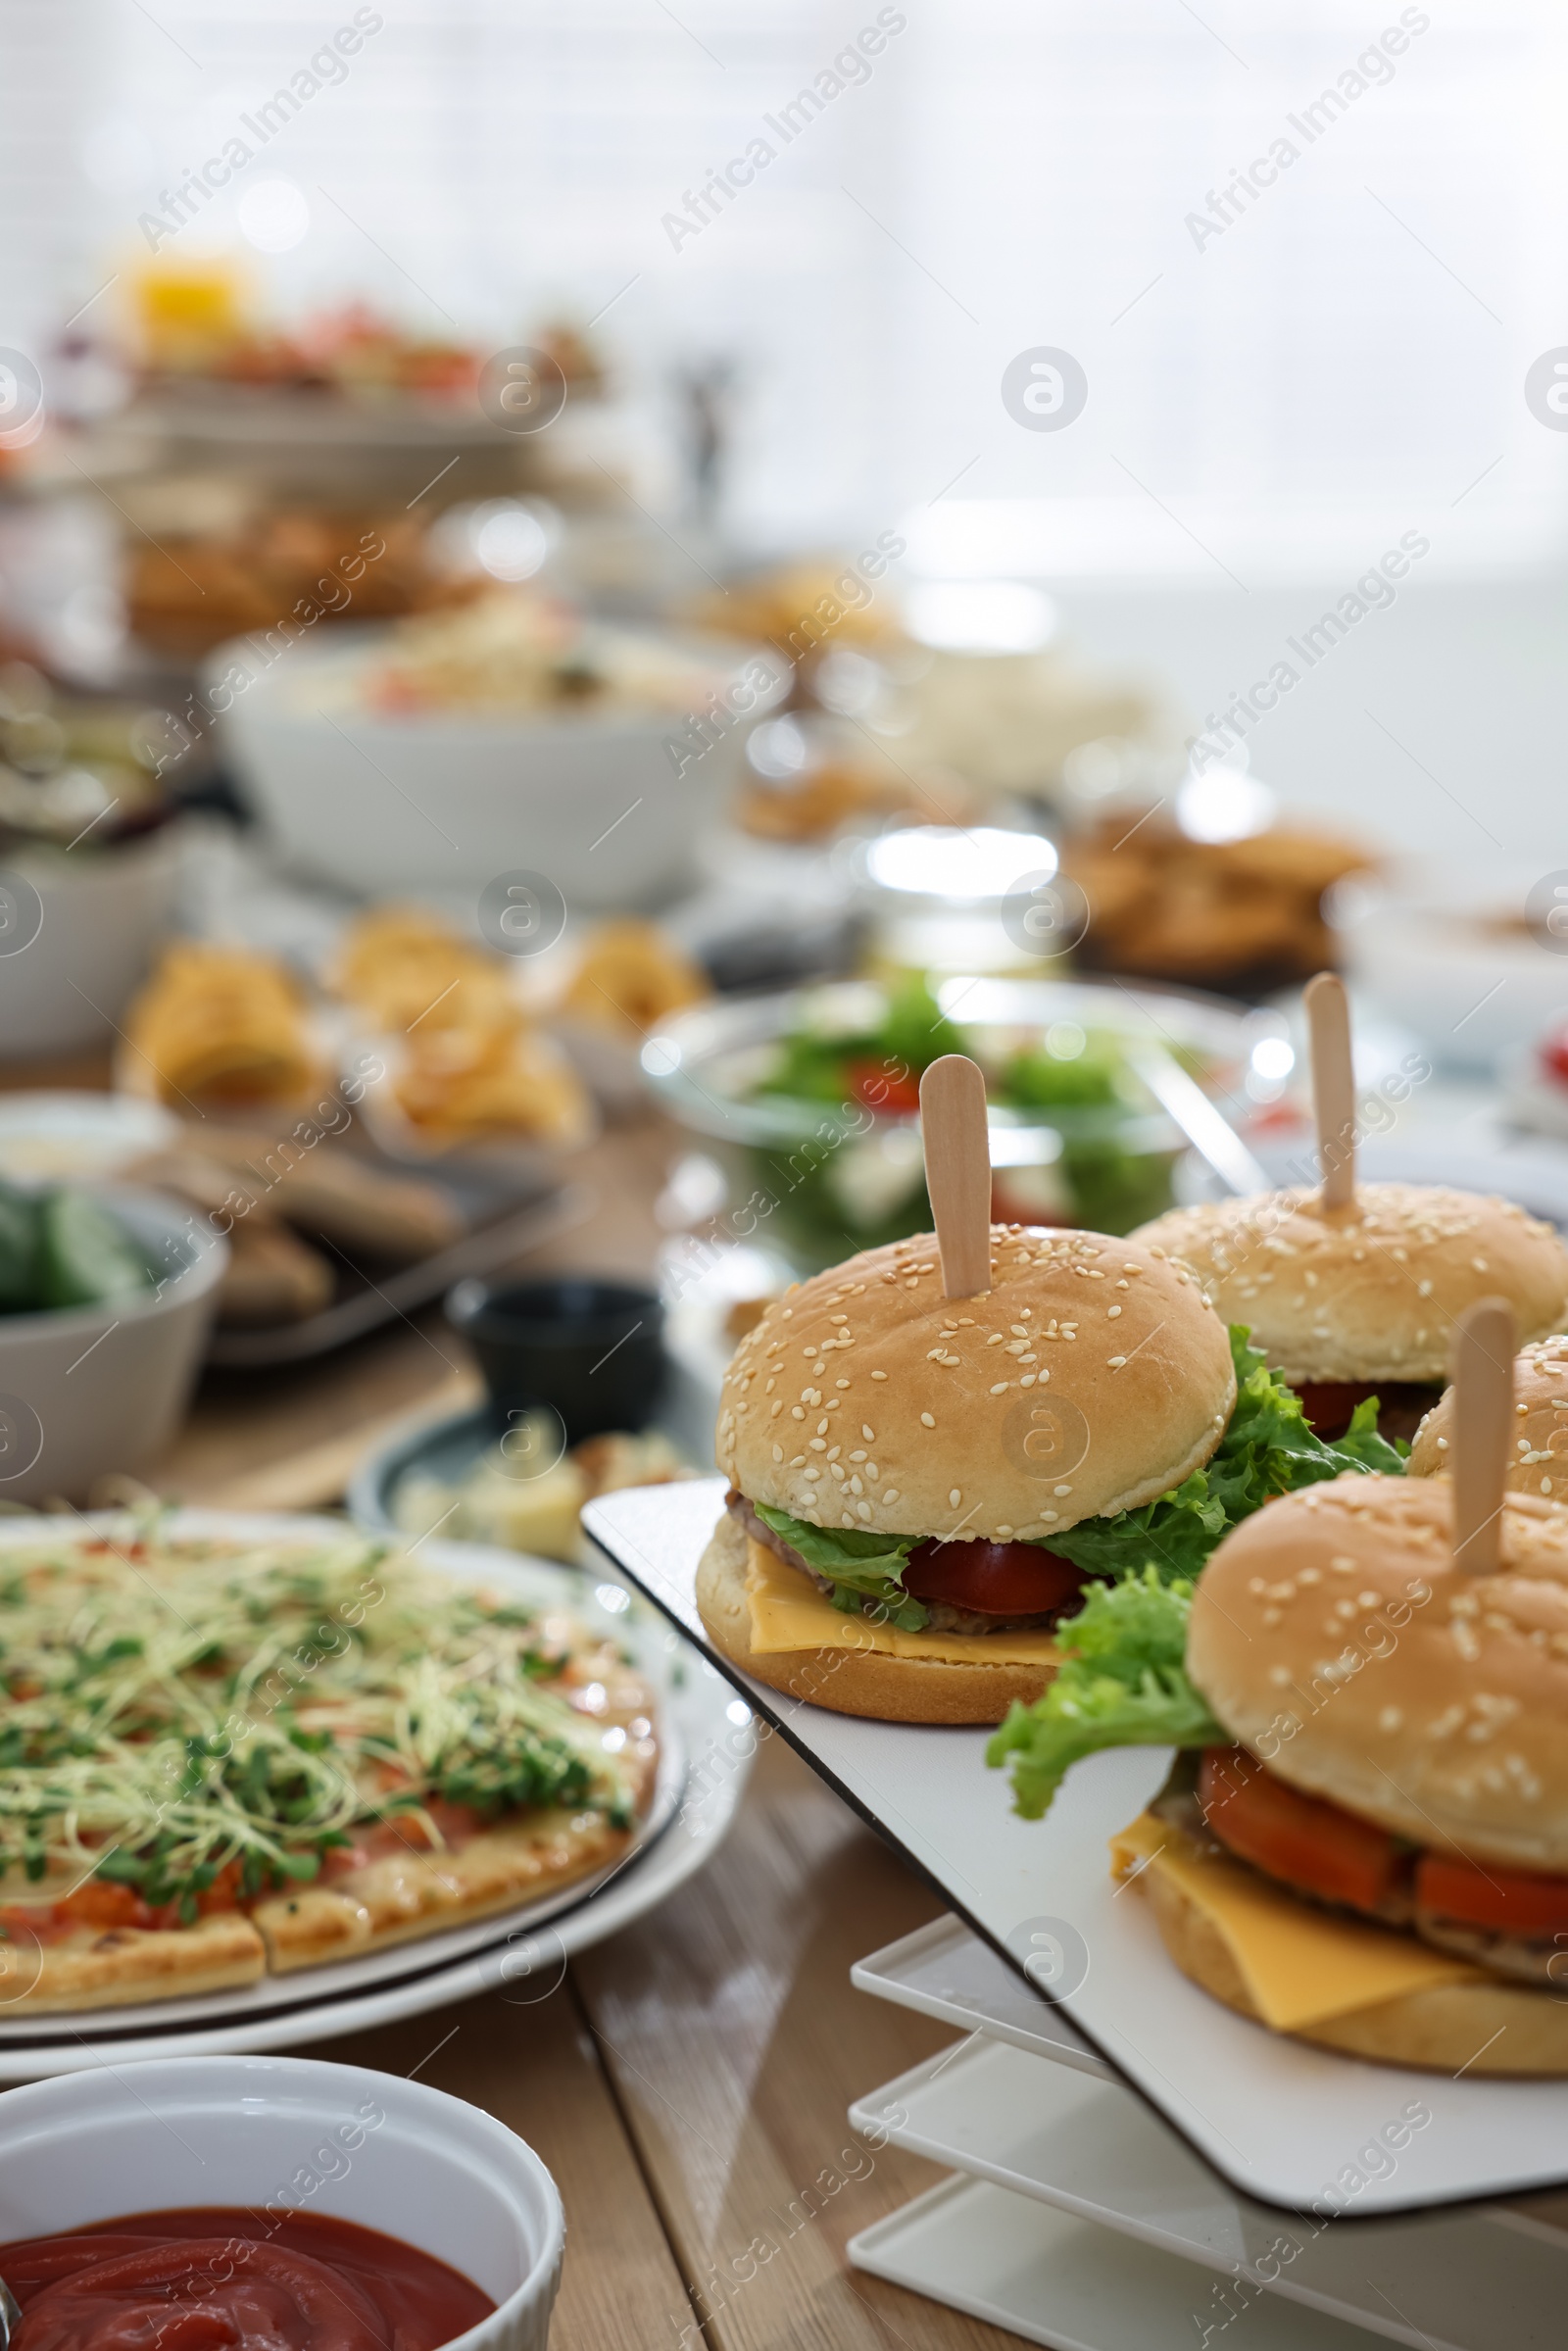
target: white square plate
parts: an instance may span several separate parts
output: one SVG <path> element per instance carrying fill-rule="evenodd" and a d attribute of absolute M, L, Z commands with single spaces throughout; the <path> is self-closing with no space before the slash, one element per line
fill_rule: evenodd
<path fill-rule="evenodd" d="M 1138 1814 L 1164 1779 L 1169 1750 L 1138 1749 L 1099 1753 L 1074 1770 L 1046 1822 L 1029 1824 L 1011 1813 L 1006 1776 L 985 1766 L 986 1731 L 884 1724 L 846 1717 L 781 1695 L 733 1669 L 706 1639 L 693 1597 L 697 1564 L 723 1505 L 724 1482 L 717 1479 L 616 1493 L 587 1506 L 583 1522 L 596 1543 L 718 1664 L 832 1786 L 929 1879 L 954 1910 L 1017 1968 L 1034 1961 L 1079 2033 L 1245 2196 L 1301 2211 L 1320 2201 L 1357 2219 L 1546 2186 L 1568 2180 L 1568 2083 L 1461 2079 L 1361 2063 L 1270 2033 L 1234 2015 L 1181 1976 L 1167 1956 L 1145 1901 L 1109 1877 L 1107 1840 Z M 1411 2131 L 1399 2122 L 1408 2107 L 1430 2118 Z M 1394 2152 L 1384 2133 L 1406 2140 Z"/>

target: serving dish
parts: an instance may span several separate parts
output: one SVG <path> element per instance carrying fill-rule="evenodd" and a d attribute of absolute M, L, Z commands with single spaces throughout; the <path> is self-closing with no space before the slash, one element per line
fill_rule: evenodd
<path fill-rule="evenodd" d="M 108 1040 L 174 916 L 180 876 L 181 843 L 177 826 L 169 824 L 95 852 L 89 839 L 74 856 L 61 847 L 29 847 L 1 856 L 9 887 L 24 898 L 23 924 L 38 926 L 28 945 L 0 955 L 0 1032 L 8 1058 L 71 1053 Z"/>
<path fill-rule="evenodd" d="M 729 1223 L 737 1237 L 785 1249 L 807 1268 L 930 1226 L 910 1071 L 895 1056 L 859 1093 L 799 1095 L 770 1090 L 792 1038 L 848 1035 L 876 1022 L 892 999 L 877 982 L 845 981 L 694 1008 L 666 1023 L 644 1047 L 641 1063 L 656 1093 L 684 1127 L 717 1145 L 730 1182 Z M 1157 1045 L 1196 1066 L 1208 1097 L 1236 1123 L 1279 1090 L 1275 1072 L 1292 1061 L 1283 1018 L 1196 996 L 1113 984 L 956 976 L 935 985 L 935 1003 L 973 1057 L 991 1067 L 1054 1035 L 1082 1049 L 1103 1038 L 1110 1053 Z M 988 1122 L 998 1216 L 1126 1231 L 1171 1204 L 1171 1173 L 1187 1140 L 1165 1110 L 1129 1075 L 1124 1099 L 1031 1107 L 992 1102 Z M 922 1038 L 932 1028 L 930 1013 L 915 1024 Z"/>
<path fill-rule="evenodd" d="M 1044 1824 L 1013 1816 L 1004 1776 L 985 1766 L 985 1731 L 888 1724 L 831 1713 L 769 1690 L 727 1663 L 706 1639 L 695 1602 L 695 1570 L 723 1503 L 723 1480 L 615 1494 L 588 1505 L 583 1524 L 609 1558 L 692 1637 L 833 1788 L 919 1870 L 965 1922 L 1019 1972 L 1044 1949 L 1055 1954 L 1054 1996 L 1078 2033 L 1235 2187 L 1257 2202 L 1304 2210 L 1329 2194 L 1348 2220 L 1542 2187 L 1568 2180 L 1568 2126 L 1560 2087 L 1548 2082 L 1445 2077 L 1360 2063 L 1266 2033 L 1212 2001 L 1173 1968 L 1146 1904 L 1122 1900 L 1109 1873 L 1107 1841 L 1140 1813 L 1161 1785 L 1170 1756 L 1163 1748 L 1100 1752 L 1075 1769 Z M 1364 2170 L 1354 2159 L 1412 2102 L 1429 2118 L 1395 2160 Z"/>
<path fill-rule="evenodd" d="M 0 2082 L 18 2081 L 158 2050 L 206 2051 L 284 2047 L 410 2015 L 493 1987 L 531 2001 L 554 1988 L 567 1956 L 645 1913 L 708 1860 L 726 1832 L 748 1773 L 756 1735 L 726 1683 L 658 1617 L 631 1602 L 623 1586 L 547 1562 L 476 1546 L 429 1541 L 419 1544 L 419 1564 L 458 1583 L 502 1589 L 529 1601 L 563 1606 L 628 1644 L 660 1692 L 662 1756 L 653 1809 L 629 1850 L 610 1868 L 538 1900 L 421 1939 L 227 1990 L 109 2009 L 7 2020 L 0 2004 Z M 189 1510 L 172 1515 L 172 1534 L 255 1542 L 341 1533 L 329 1520 Z M 38 1520 L 0 1521 L 0 1554 L 38 1539 Z M 81 1523 L 92 1533 L 123 1527 L 118 1513 L 92 1513 Z"/>
<path fill-rule="evenodd" d="M 744 725 L 714 735 L 700 757 L 671 753 L 692 723 L 685 709 L 506 717 L 432 711 L 395 716 L 352 707 L 353 680 L 383 635 L 344 628 L 327 644 L 295 642 L 279 655 L 247 638 L 219 648 L 206 665 L 207 695 L 224 710 L 219 725 L 225 752 L 278 848 L 303 866 L 364 893 L 384 889 L 481 888 L 523 867 L 546 876 L 573 907 L 625 907 L 655 904 L 693 873 L 699 836 L 717 811 L 737 774 Z M 702 682 L 691 689 L 692 711 L 730 696 L 754 657 L 743 647 L 715 642 L 673 647 Z M 253 681 L 242 692 L 223 682 L 236 670 Z"/>
<path fill-rule="evenodd" d="M 434 2256 L 477 2283 L 498 2307 L 453 2341 L 450 2351 L 544 2351 L 564 2255 L 565 2219 L 550 2172 L 524 2141 L 482 2110 L 417 2082 L 314 2059 L 237 2057 L 169 2057 L 110 2065 L 7 2092 L 0 2113 L 0 2203 L 9 2239 L 48 2235 L 122 2215 L 209 2207 L 309 2212 L 373 2229 Z"/>
<path fill-rule="evenodd" d="M 80 1500 L 95 1477 L 139 1468 L 155 1457 L 173 1435 L 197 1375 L 228 1254 L 226 1244 L 210 1225 L 166 1196 L 123 1185 L 85 1186 L 142 1245 L 157 1286 L 133 1300 L 0 1317 L 0 1498 L 22 1505 L 51 1494 Z"/>
<path fill-rule="evenodd" d="M 509 1154 L 505 1170 L 464 1160 L 418 1168 L 419 1177 L 449 1196 L 466 1228 L 457 1241 L 413 1263 L 389 1271 L 332 1251 L 336 1295 L 326 1307 L 302 1319 L 262 1328 L 220 1328 L 210 1338 L 207 1360 L 227 1369 L 264 1369 L 316 1358 L 436 1301 L 457 1282 L 497 1272 L 571 1223 L 579 1212 L 581 1196 L 574 1188 L 562 1186 L 535 1154 L 522 1150 Z M 392 1174 L 408 1175 L 408 1165 L 380 1154 L 370 1154 L 373 1164 Z"/>

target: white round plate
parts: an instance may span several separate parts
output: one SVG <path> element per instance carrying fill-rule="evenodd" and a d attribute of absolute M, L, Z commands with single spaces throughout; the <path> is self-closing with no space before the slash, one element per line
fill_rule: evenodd
<path fill-rule="evenodd" d="M 234 2053 L 280 2049 L 378 2025 L 505 1985 L 522 2002 L 548 1995 L 569 1957 L 648 1912 L 708 1862 L 731 1824 L 755 1744 L 750 1711 L 693 1646 L 614 1579 L 475 1545 L 430 1543 L 418 1546 L 421 1562 L 464 1583 L 504 1584 L 523 1597 L 568 1606 L 585 1621 L 625 1641 L 660 1692 L 662 1758 L 654 1808 L 632 1848 L 612 1869 L 537 1902 L 415 1942 L 232 1990 L 105 2011 L 0 2021 L 0 2084 L 156 2055 Z M 265 1542 L 291 1534 L 343 1534 L 341 1521 L 188 1511 L 173 1514 L 172 1532 Z M 34 1541 L 49 1529 L 34 1518 L 0 1524 L 0 1549 Z M 112 1528 L 123 1515 L 100 1512 L 91 1523 Z"/>

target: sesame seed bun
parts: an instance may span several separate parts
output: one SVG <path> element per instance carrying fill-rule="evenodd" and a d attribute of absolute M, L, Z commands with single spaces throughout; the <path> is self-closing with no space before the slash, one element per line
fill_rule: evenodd
<path fill-rule="evenodd" d="M 1510 1491 L 1568 1501 L 1568 1338 L 1556 1336 L 1523 1348 L 1514 1365 L 1514 1424 L 1511 1434 L 1506 1484 Z M 1416 1434 L 1406 1469 L 1411 1477 L 1429 1477 L 1450 1468 L 1454 1418 L 1453 1394 L 1450 1388 L 1426 1416 Z"/>
<path fill-rule="evenodd" d="M 1169 1212 L 1133 1236 L 1145 1246 L 1158 1245 L 1190 1265 L 1226 1321 L 1247 1324 L 1269 1361 L 1291 1384 L 1386 1381 L 1441 1384 L 1446 1378 L 1455 1317 L 1476 1298 L 1500 1295 L 1513 1308 L 1521 1339 L 1541 1339 L 1560 1324 L 1568 1307 L 1568 1251 L 1554 1229 L 1506 1200 L 1410 1183 L 1365 1183 L 1348 1209 L 1325 1212 L 1318 1192 L 1303 1188 Z"/>
<path fill-rule="evenodd" d="M 845 1646 L 758 1654 L 752 1651 L 746 1570 L 755 1542 L 727 1511 L 716 1527 L 699 1565 L 695 1593 L 705 1628 L 721 1654 L 763 1685 L 833 1711 L 886 1721 L 950 1725 L 993 1725 L 1001 1722 L 1014 1700 L 1028 1705 L 1040 1696 L 1054 1674 L 1053 1665 L 992 1664 L 905 1657 Z"/>
<path fill-rule="evenodd" d="M 1550 1992 L 1495 1981 L 1442 1984 L 1324 2018 L 1289 2035 L 1352 2056 L 1396 2066 L 1473 2074 L 1537 2078 L 1568 2075 L 1568 2003 Z M 1139 1881 L 1151 1900 L 1166 1950 L 1185 1976 L 1236 2012 L 1259 2022 L 1259 2013 L 1227 1941 L 1212 1921 L 1174 1879 L 1154 1869 L 1142 1872 Z"/>
<path fill-rule="evenodd" d="M 716 1442 L 717 1463 L 744 1495 L 825 1528 L 1002 1541 L 1044 1540 L 1085 1519 L 1145 1503 L 1177 1484 L 1214 1452 L 1236 1399 L 1227 1330 L 1186 1269 L 1148 1245 L 1094 1234 L 1008 1226 L 992 1227 L 992 1291 L 971 1298 L 945 1298 L 935 1241 L 924 1235 L 862 1253 L 784 1294 L 740 1344 L 724 1380 Z"/>
<path fill-rule="evenodd" d="M 1454 1850 L 1479 1862 L 1568 1874 L 1568 1506 L 1531 1495 L 1510 1495 L 1501 1514 L 1502 1568 L 1487 1577 L 1454 1566 L 1450 1481 L 1350 1476 L 1274 1500 L 1224 1538 L 1194 1595 L 1187 1669 L 1221 1723 L 1279 1778 L 1428 1847 Z"/>

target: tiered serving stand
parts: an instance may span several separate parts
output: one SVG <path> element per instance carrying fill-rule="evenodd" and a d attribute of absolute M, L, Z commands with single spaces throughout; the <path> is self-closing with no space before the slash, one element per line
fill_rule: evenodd
<path fill-rule="evenodd" d="M 587 1508 L 584 1521 L 597 1543 L 727 1674 L 752 1706 L 941 1891 L 953 1914 L 858 1963 L 852 1976 L 859 1989 L 951 2023 L 967 2037 L 850 2108 L 854 2128 L 952 2168 L 951 2179 L 851 2240 L 856 2266 L 1059 2351 L 1170 2351 L 1223 2341 L 1255 2351 L 1349 2351 L 1376 2338 L 1434 2351 L 1561 2351 L 1568 2338 L 1568 2202 L 1539 2193 L 1568 2180 L 1568 2084 L 1416 2072 L 1358 2063 L 1269 2033 L 1227 2011 L 1177 1975 L 1139 1894 L 1109 1879 L 1105 1841 L 1140 1810 L 1165 1772 L 1162 1750 L 1102 1755 L 1077 1769 L 1045 1824 L 1015 1820 L 1003 1777 L 984 1766 L 985 1733 L 863 1722 L 791 1700 L 737 1672 L 706 1640 L 693 1596 L 697 1564 L 723 1503 L 722 1480 L 613 1494 Z"/>

